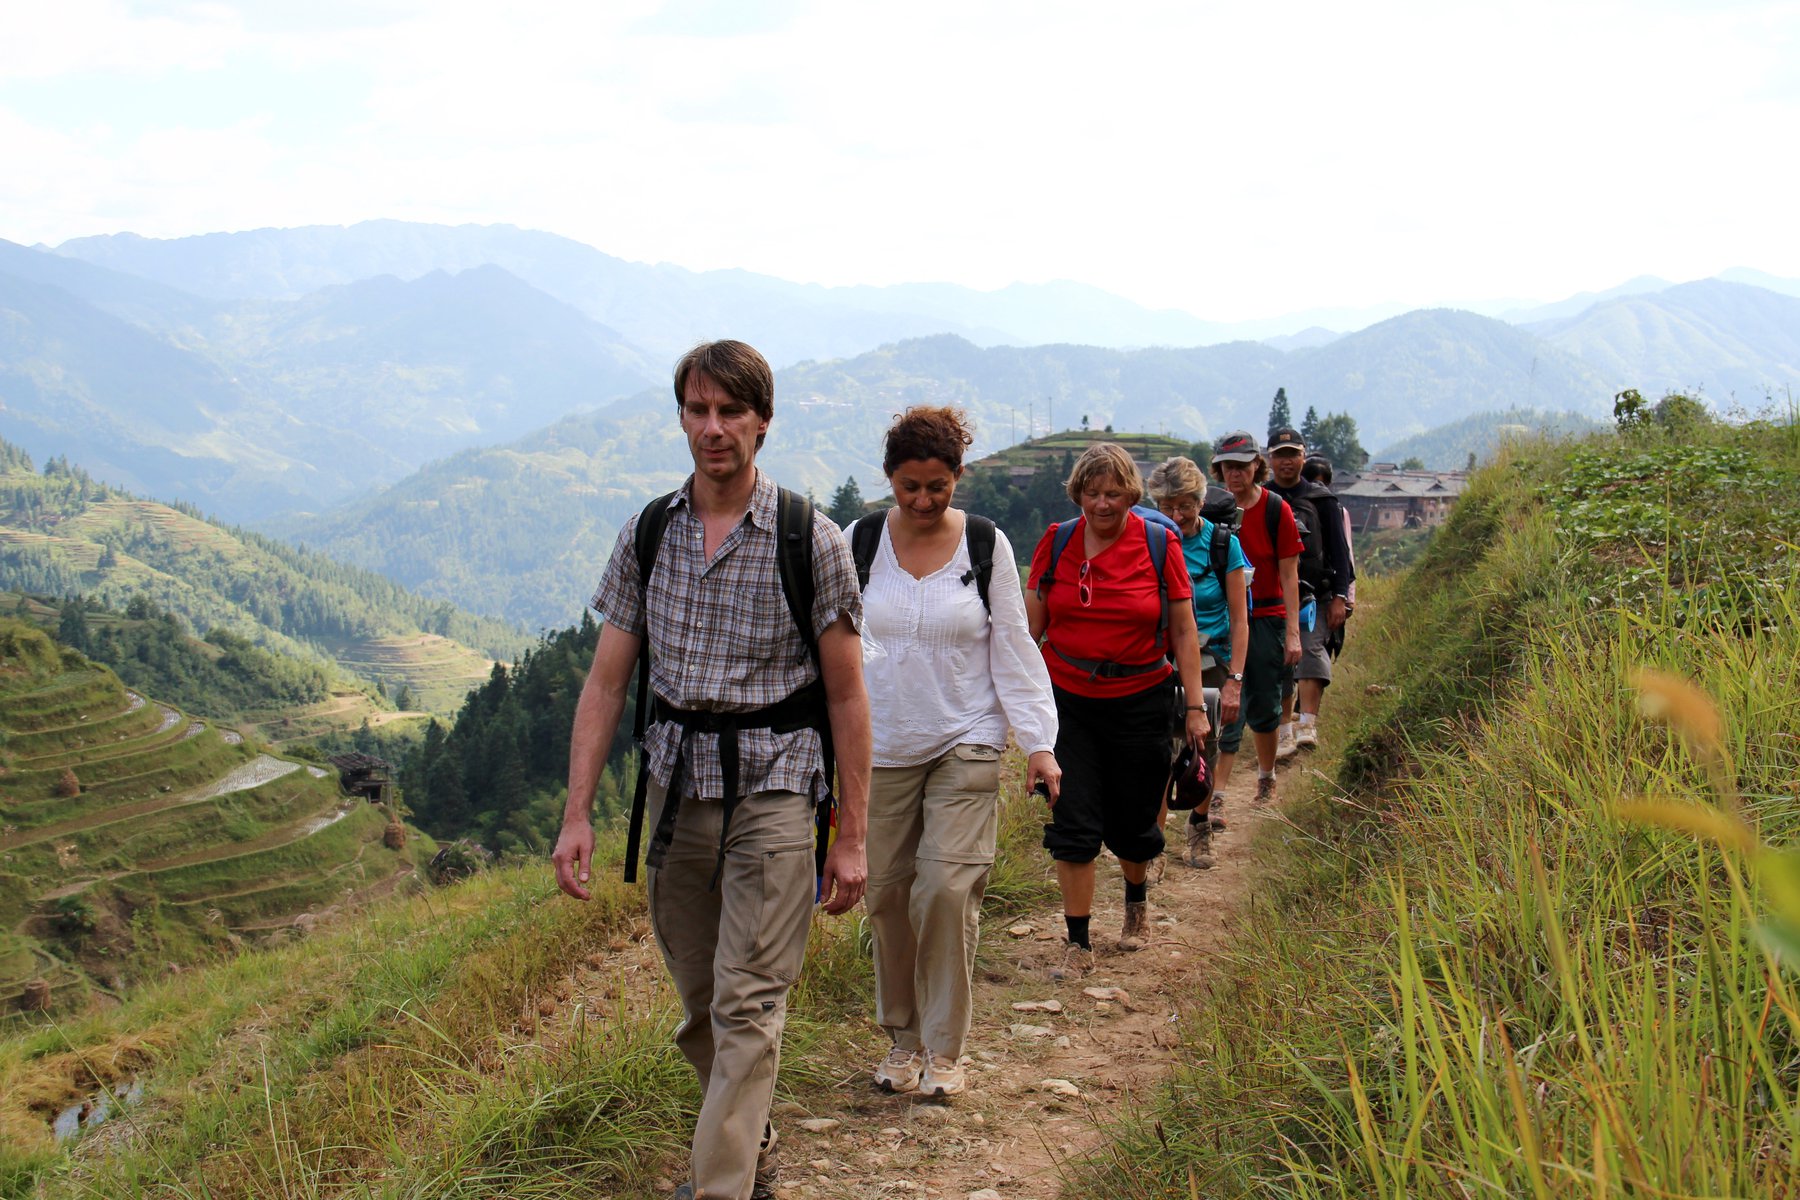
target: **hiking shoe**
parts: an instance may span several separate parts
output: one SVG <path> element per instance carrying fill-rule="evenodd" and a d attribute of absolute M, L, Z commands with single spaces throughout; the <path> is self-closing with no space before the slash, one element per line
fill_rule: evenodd
<path fill-rule="evenodd" d="M 946 1097 L 958 1095 L 966 1090 L 966 1074 L 959 1058 L 927 1051 L 919 1089 L 925 1096 Z"/>
<path fill-rule="evenodd" d="M 1274 804 L 1277 798 L 1275 777 L 1271 776 L 1259 777 L 1254 803 L 1259 806 L 1268 806 Z"/>
<path fill-rule="evenodd" d="M 778 1200 L 777 1186 L 778 1182 L 773 1166 L 766 1169 L 759 1165 L 754 1178 L 750 1200 Z M 694 1185 L 690 1182 L 684 1182 L 675 1188 L 674 1200 L 694 1200 Z"/>
<path fill-rule="evenodd" d="M 1188 866 L 1200 869 L 1211 869 L 1215 864 L 1210 852 L 1211 829 L 1208 824 L 1188 824 L 1186 834 L 1186 852 L 1185 861 Z"/>
<path fill-rule="evenodd" d="M 1223 810 L 1225 806 L 1225 797 L 1221 791 L 1215 790 L 1211 798 L 1209 806 L 1208 821 L 1210 827 L 1214 832 L 1225 830 L 1228 826 L 1227 821 L 1223 814 Z"/>
<path fill-rule="evenodd" d="M 1146 864 L 1146 886 L 1154 886 L 1163 880 L 1166 870 L 1165 855 L 1159 854 L 1152 858 L 1150 862 Z"/>
<path fill-rule="evenodd" d="M 1317 728 L 1316 723 L 1298 726 L 1295 735 L 1295 744 L 1297 749 L 1316 749 L 1318 744 Z"/>
<path fill-rule="evenodd" d="M 1294 723 L 1289 722 L 1279 725 L 1276 753 L 1277 760 L 1285 760 L 1291 758 L 1297 751 L 1295 727 Z"/>
<path fill-rule="evenodd" d="M 1094 965 L 1094 957 L 1091 950 L 1072 942 L 1065 942 L 1060 960 L 1049 968 L 1048 977 L 1053 981 L 1071 980 L 1084 977 L 1092 972 Z"/>
<path fill-rule="evenodd" d="M 873 1073 L 874 1082 L 882 1090 L 891 1093 L 902 1093 L 914 1091 L 919 1085 L 923 1063 L 923 1056 L 920 1052 L 907 1050 L 895 1044 Z"/>
<path fill-rule="evenodd" d="M 1125 906 L 1125 915 L 1118 947 L 1121 951 L 1135 951 L 1143 948 L 1149 944 L 1149 928 L 1147 902 L 1127 902 Z"/>

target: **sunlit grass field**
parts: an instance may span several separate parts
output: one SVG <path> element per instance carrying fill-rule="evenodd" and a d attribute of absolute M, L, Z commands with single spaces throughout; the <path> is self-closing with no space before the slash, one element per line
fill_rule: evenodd
<path fill-rule="evenodd" d="M 1327 746 L 1294 824 L 1265 847 L 1273 904 L 1257 904 L 1225 973 L 1200 996 L 1186 1024 L 1185 1062 L 1164 1094 L 1128 1125 L 1076 1193 L 1128 1196 L 1500 1197 L 1796 1195 L 1800 1117 L 1800 858 L 1800 588 L 1800 433 L 1790 418 L 1743 428 L 1651 426 L 1579 449 L 1525 446 L 1481 475 L 1413 573 L 1376 584 L 1353 630 L 1350 668 L 1328 696 Z"/>

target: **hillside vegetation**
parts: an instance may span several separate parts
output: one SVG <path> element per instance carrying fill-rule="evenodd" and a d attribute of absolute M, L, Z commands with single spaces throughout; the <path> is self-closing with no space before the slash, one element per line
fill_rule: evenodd
<path fill-rule="evenodd" d="M 471 616 L 444 601 L 424 599 L 373 573 L 259 535 L 210 522 L 192 508 L 139 499 L 96 482 L 81 469 L 56 458 L 37 473 L 23 453 L 11 447 L 0 463 L 0 588 L 51 596 L 85 596 L 114 610 L 125 610 L 140 595 L 199 634 L 217 629 L 271 650 L 301 658 L 327 658 L 363 680 L 395 688 L 405 682 L 424 707 L 454 708 L 468 688 L 484 678 L 494 658 L 510 657 L 528 643 L 522 631 L 503 622 Z"/>
<path fill-rule="evenodd" d="M 1186 1023 L 1183 1064 L 1145 1122 L 1123 1131 L 1115 1155 L 1074 1193 L 1145 1197 L 1265 1193 L 1299 1197 L 1794 1196 L 1800 1178 L 1800 857 L 1800 546 L 1800 429 L 1792 418 L 1731 428 L 1676 418 L 1577 446 L 1515 448 L 1479 475 L 1417 567 L 1392 586 L 1368 585 L 1380 616 L 1352 633 L 1365 692 L 1344 697 L 1334 773 L 1271 859 L 1275 889 Z"/>
<path fill-rule="evenodd" d="M 263 753 L 240 736 L 125 688 L 113 673 L 54 643 L 33 625 L 0 616 L 0 1012 L 80 1011 L 96 993 L 110 995 L 247 942 L 283 936 L 297 917 L 391 885 L 410 870 L 421 846 L 383 845 L 392 816 L 383 809 L 342 795 L 335 771 Z"/>

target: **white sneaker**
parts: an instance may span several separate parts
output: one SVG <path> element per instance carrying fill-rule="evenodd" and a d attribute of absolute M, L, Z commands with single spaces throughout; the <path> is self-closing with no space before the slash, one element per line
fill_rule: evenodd
<path fill-rule="evenodd" d="M 1276 754 L 1277 760 L 1284 760 L 1292 757 L 1296 752 L 1297 748 L 1296 744 L 1295 727 L 1293 723 L 1284 723 L 1279 727 Z"/>
<path fill-rule="evenodd" d="M 1294 741 L 1297 749 L 1314 749 L 1318 746 L 1317 724 L 1301 724 L 1296 731 Z"/>
<path fill-rule="evenodd" d="M 912 1092 L 919 1087 L 924 1057 L 921 1052 L 907 1050 L 894 1044 L 881 1064 L 875 1069 L 873 1078 L 876 1085 L 884 1091 L 892 1093 Z"/>
<path fill-rule="evenodd" d="M 966 1075 L 960 1059 L 927 1051 L 919 1088 L 920 1092 L 926 1096 L 947 1097 L 958 1095 L 966 1090 Z"/>

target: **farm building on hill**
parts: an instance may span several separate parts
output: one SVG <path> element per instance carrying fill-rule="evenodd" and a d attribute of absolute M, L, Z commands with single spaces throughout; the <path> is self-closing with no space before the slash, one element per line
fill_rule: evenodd
<path fill-rule="evenodd" d="M 1374 463 L 1358 475 L 1338 475 L 1331 487 L 1350 516 L 1353 530 L 1360 532 L 1391 529 L 1433 527 L 1441 524 L 1466 485 L 1467 473 L 1402 470 L 1390 463 Z"/>
<path fill-rule="evenodd" d="M 393 779 L 393 768 L 386 760 L 370 755 L 353 751 L 331 756 L 328 761 L 338 769 L 343 788 L 350 794 L 361 796 L 373 803 L 386 804 Z"/>

